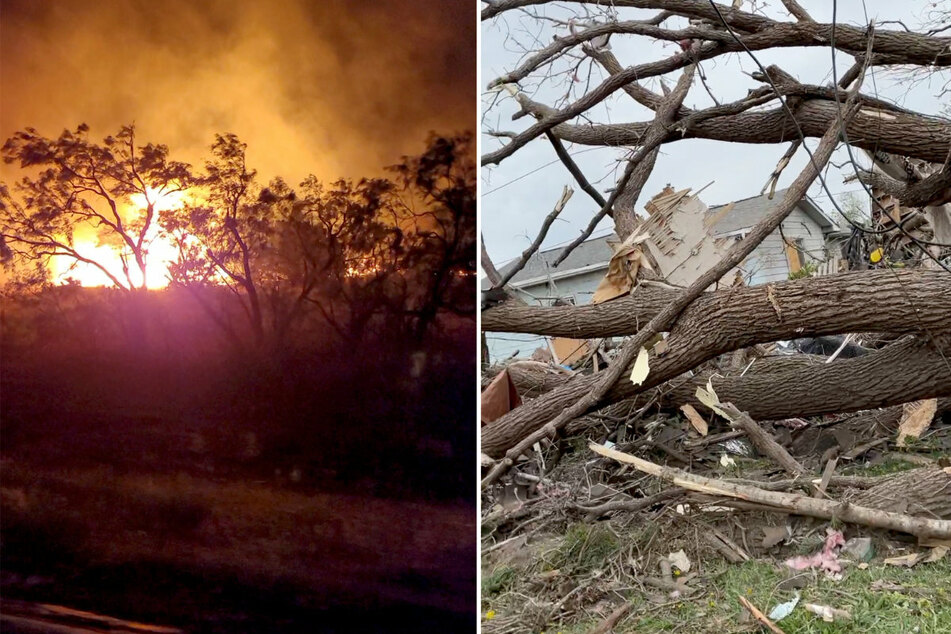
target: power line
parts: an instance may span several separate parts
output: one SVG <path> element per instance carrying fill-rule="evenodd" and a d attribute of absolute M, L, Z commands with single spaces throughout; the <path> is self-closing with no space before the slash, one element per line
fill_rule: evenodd
<path fill-rule="evenodd" d="M 553 160 L 498 186 L 488 191 L 482 193 L 482 198 L 496 192 L 541 170 L 555 164 L 561 161 L 557 158 Z M 588 152 L 600 149 L 604 149 L 599 147 L 590 147 L 570 154 L 570 156 L 576 156 Z"/>

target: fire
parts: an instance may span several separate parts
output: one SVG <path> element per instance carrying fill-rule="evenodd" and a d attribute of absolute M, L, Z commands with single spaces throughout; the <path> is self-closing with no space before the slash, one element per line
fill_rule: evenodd
<path fill-rule="evenodd" d="M 79 227 L 73 236 L 73 247 L 80 256 L 97 263 L 123 283 L 127 281 L 123 272 L 122 255 L 126 253 L 129 266 L 129 276 L 133 285 L 140 287 L 143 281 L 142 273 L 135 264 L 134 259 L 123 245 L 102 244 L 93 227 Z M 146 255 L 146 269 L 145 286 L 149 289 L 161 289 L 169 284 L 168 272 L 170 263 L 177 259 L 178 251 L 171 241 L 160 235 L 161 228 L 154 218 L 144 240 Z M 96 265 L 76 260 L 68 256 L 53 256 L 49 265 L 52 278 L 55 284 L 65 284 L 72 281 L 86 287 L 109 286 L 113 284 L 109 277 Z M 150 188 L 148 192 L 148 200 L 152 201 L 156 214 L 160 211 L 179 208 L 186 203 L 186 192 L 177 191 L 164 193 Z M 144 194 L 135 194 L 130 196 L 123 208 L 123 218 L 127 220 L 141 216 L 148 203 Z"/>

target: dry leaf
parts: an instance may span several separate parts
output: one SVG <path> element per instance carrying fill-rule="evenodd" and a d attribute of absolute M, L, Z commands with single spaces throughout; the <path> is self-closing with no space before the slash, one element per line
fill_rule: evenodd
<path fill-rule="evenodd" d="M 669 554 L 667 558 L 670 563 L 684 573 L 689 572 L 691 565 L 689 558 L 686 555 L 683 549 Z"/>
<path fill-rule="evenodd" d="M 688 404 L 683 404 L 680 409 L 686 416 L 691 424 L 701 436 L 707 436 L 708 432 L 708 424 L 692 405 Z"/>
<path fill-rule="evenodd" d="M 724 453 L 721 455 L 720 462 L 721 466 L 726 467 L 735 467 L 736 463 L 731 457 Z"/>
<path fill-rule="evenodd" d="M 649 354 L 646 348 L 641 347 L 633 367 L 630 377 L 631 382 L 636 386 L 641 385 L 646 379 L 649 373 Z"/>
<path fill-rule="evenodd" d="M 698 386 L 695 394 L 698 400 L 719 415 L 728 420 L 730 419 L 723 410 L 719 407 L 720 403 L 716 393 L 712 390 L 712 386 L 708 381 L 707 389 Z"/>
<path fill-rule="evenodd" d="M 934 398 L 925 400 L 907 403 L 903 406 L 903 416 L 899 426 L 899 432 L 896 446 L 901 447 L 905 446 L 905 438 L 909 436 L 916 438 L 920 437 L 921 433 L 927 429 L 935 415 L 937 407 L 937 398 Z"/>
<path fill-rule="evenodd" d="M 938 561 L 944 557 L 949 551 L 948 547 L 944 546 L 935 546 L 931 551 L 926 558 L 923 559 L 922 563 L 932 563 Z"/>

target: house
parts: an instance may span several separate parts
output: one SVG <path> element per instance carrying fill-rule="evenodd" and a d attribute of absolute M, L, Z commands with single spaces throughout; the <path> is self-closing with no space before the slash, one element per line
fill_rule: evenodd
<path fill-rule="evenodd" d="M 757 222 L 780 204 L 785 190 L 777 191 L 772 199 L 764 194 L 709 209 L 690 189 L 676 191 L 668 186 L 645 205 L 647 217 L 641 227 L 649 236 L 646 243 L 664 278 L 671 284 L 687 286 L 719 260 L 734 243 L 746 236 Z M 804 267 L 823 265 L 824 271 L 836 270 L 838 266 L 838 248 L 830 248 L 829 241 L 841 235 L 839 227 L 808 197 L 800 201 L 782 224 L 782 229 L 770 234 L 738 268 L 746 283 L 752 285 L 784 280 Z M 565 247 L 558 247 L 536 252 L 508 284 L 527 304 L 550 305 L 556 301 L 578 304 L 588 303 L 606 272 L 613 252 L 610 244 L 618 242 L 618 236 L 612 234 L 589 239 L 580 245 L 556 268 L 552 264 Z M 506 359 L 517 351 L 519 356 L 529 356 L 536 348 L 549 346 L 545 337 L 515 333 L 491 333 L 486 336 L 491 360 Z M 502 276 L 515 265 L 516 259 L 500 268 Z M 729 283 L 733 282 L 737 271 L 732 271 L 722 278 Z M 490 286 L 485 280 L 483 290 Z"/>

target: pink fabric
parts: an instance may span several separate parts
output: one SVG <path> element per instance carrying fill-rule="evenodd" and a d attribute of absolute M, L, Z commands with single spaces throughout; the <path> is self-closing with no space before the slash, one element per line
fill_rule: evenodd
<path fill-rule="evenodd" d="M 825 543 L 822 550 L 810 556 L 799 556 L 788 559 L 785 564 L 795 570 L 804 570 L 814 568 L 818 568 L 830 574 L 835 574 L 842 571 L 842 565 L 838 558 L 838 551 L 846 543 L 842 531 L 829 530 Z"/>

